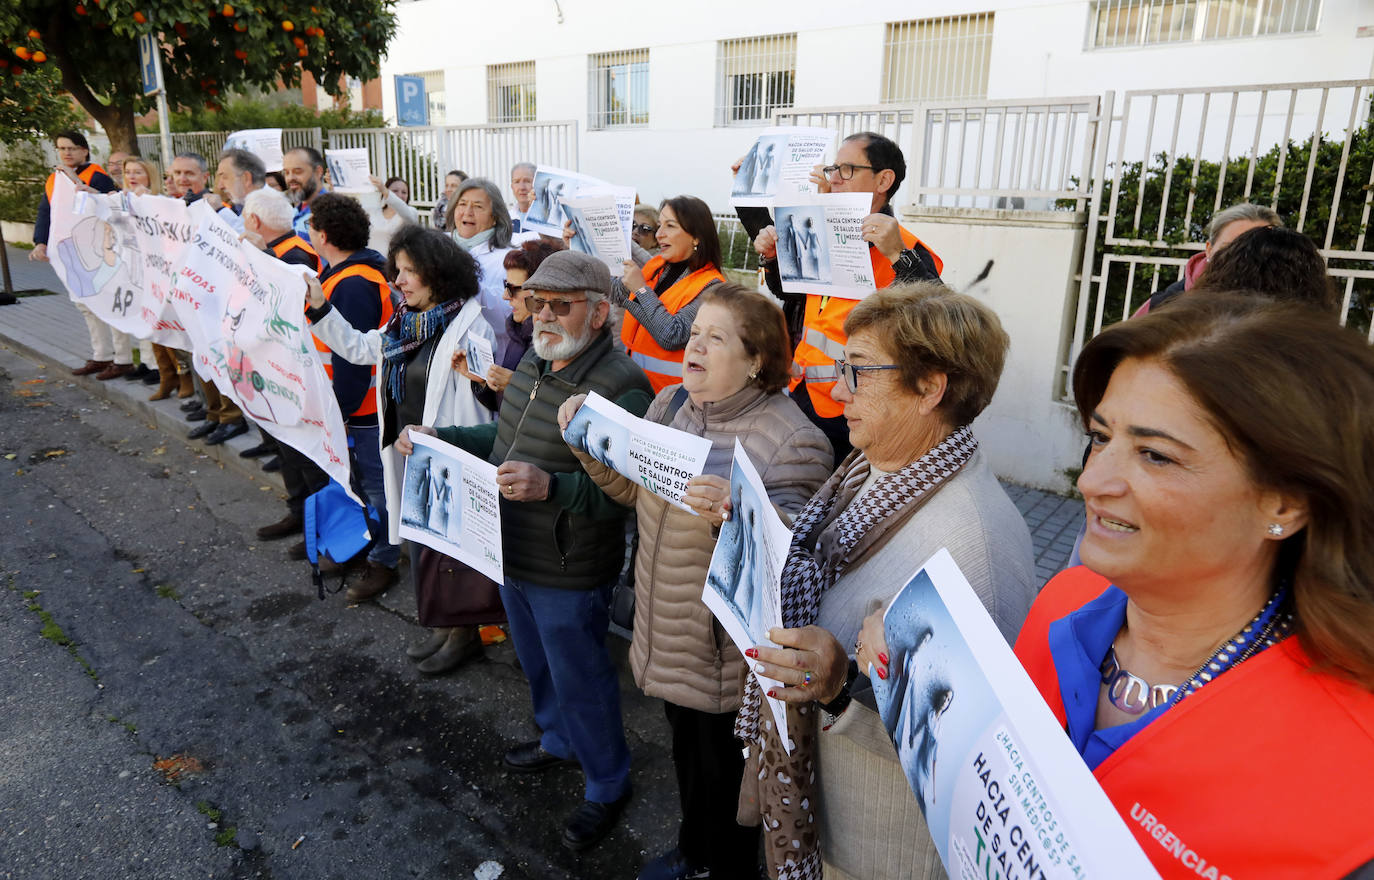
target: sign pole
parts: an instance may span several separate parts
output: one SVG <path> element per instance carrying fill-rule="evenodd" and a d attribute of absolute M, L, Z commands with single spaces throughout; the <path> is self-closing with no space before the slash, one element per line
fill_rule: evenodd
<path fill-rule="evenodd" d="M 172 160 L 169 114 L 164 77 L 162 68 L 160 46 L 155 34 L 143 34 L 138 39 L 138 45 L 144 96 L 156 94 L 158 108 L 160 143 L 164 171 L 169 168 Z"/>

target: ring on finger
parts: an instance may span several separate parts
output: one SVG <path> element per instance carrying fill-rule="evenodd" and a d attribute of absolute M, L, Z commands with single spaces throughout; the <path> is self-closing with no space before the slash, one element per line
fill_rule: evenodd
<path fill-rule="evenodd" d="M 803 670 L 803 676 L 802 687 L 809 687 L 813 680 L 812 673 L 807 670 Z"/>

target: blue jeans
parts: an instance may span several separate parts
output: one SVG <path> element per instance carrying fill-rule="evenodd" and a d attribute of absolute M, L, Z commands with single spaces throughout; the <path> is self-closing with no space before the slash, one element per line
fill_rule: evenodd
<path fill-rule="evenodd" d="M 621 716 L 618 676 L 605 643 L 609 620 L 608 608 L 612 583 L 589 591 L 552 588 L 507 578 L 500 591 L 516 653 L 530 686 L 535 720 L 542 730 L 541 746 L 552 755 L 577 758 L 585 772 L 585 799 L 603 803 L 613 802 L 628 792 L 630 759 Z"/>
<path fill-rule="evenodd" d="M 385 494 L 384 475 L 379 442 L 381 429 L 376 426 L 364 427 L 346 426 L 346 433 L 353 442 L 353 453 L 360 472 L 359 476 L 366 499 L 377 511 L 383 531 L 368 554 L 369 561 L 394 570 L 399 562 L 399 545 L 390 544 L 388 536 L 388 516 Z"/>

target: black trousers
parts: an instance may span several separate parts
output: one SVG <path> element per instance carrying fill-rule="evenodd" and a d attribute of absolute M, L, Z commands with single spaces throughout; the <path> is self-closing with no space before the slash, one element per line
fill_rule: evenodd
<path fill-rule="evenodd" d="M 285 443 L 277 442 L 278 451 L 282 464 L 281 472 L 284 485 L 288 494 L 287 503 L 291 512 L 299 516 L 303 516 L 305 500 L 310 495 L 324 488 L 329 483 L 329 478 L 322 469 L 303 454 Z"/>
<path fill-rule="evenodd" d="M 707 713 L 665 702 L 665 714 L 672 732 L 673 759 L 679 788 L 682 816 L 679 837 L 679 849 L 692 867 L 710 867 L 712 880 L 758 880 L 760 828 L 740 826 L 735 820 L 744 762 L 741 743 L 733 734 L 736 713 L 715 714 Z"/>

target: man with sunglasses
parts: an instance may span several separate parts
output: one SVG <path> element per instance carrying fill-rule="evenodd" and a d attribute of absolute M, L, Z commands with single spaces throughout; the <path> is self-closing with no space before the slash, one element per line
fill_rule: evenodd
<path fill-rule="evenodd" d="M 906 175 L 906 163 L 898 144 L 875 132 L 862 132 L 843 139 L 833 165 L 815 167 L 810 178 L 820 192 L 872 192 L 872 213 L 862 221 L 862 236 L 868 242 L 876 286 L 879 290 L 899 281 L 938 280 L 943 262 L 914 235 L 899 225 L 889 201 Z M 857 301 L 833 296 L 783 294 L 777 259 L 778 232 L 771 223 L 755 232 L 755 248 L 764 259 L 765 280 L 770 290 L 783 301 L 795 348 L 791 393 L 796 403 L 830 439 L 838 463 L 850 452 L 847 426 L 843 418 L 844 406 L 830 397 L 837 378 L 835 360 L 842 358 L 846 337 L 842 325 Z M 765 209 L 738 209 L 747 230 L 767 217 Z"/>
<path fill-rule="evenodd" d="M 560 405 L 571 396 L 595 391 L 637 416 L 646 412 L 652 397 L 648 377 L 625 353 L 615 350 L 608 324 L 611 275 L 603 262 L 587 254 L 562 250 L 544 259 L 523 286 L 526 307 L 532 317 L 534 356 L 524 356 L 509 380 L 495 424 L 435 429 L 411 425 L 407 430 L 429 433 L 498 465 L 505 579 L 500 590 L 517 656 L 529 682 L 535 720 L 542 731 L 542 738 L 510 748 L 503 759 L 508 770 L 535 773 L 563 763 L 579 762 L 585 775 L 585 798 L 564 824 L 563 843 L 576 851 L 593 845 L 614 826 L 630 796 L 629 753 L 622 722 L 617 672 L 606 647 L 609 598 L 625 555 L 624 508 L 609 499 L 591 480 L 563 438 L 557 416 Z M 396 449 L 408 455 L 409 437 L 402 435 Z"/>

